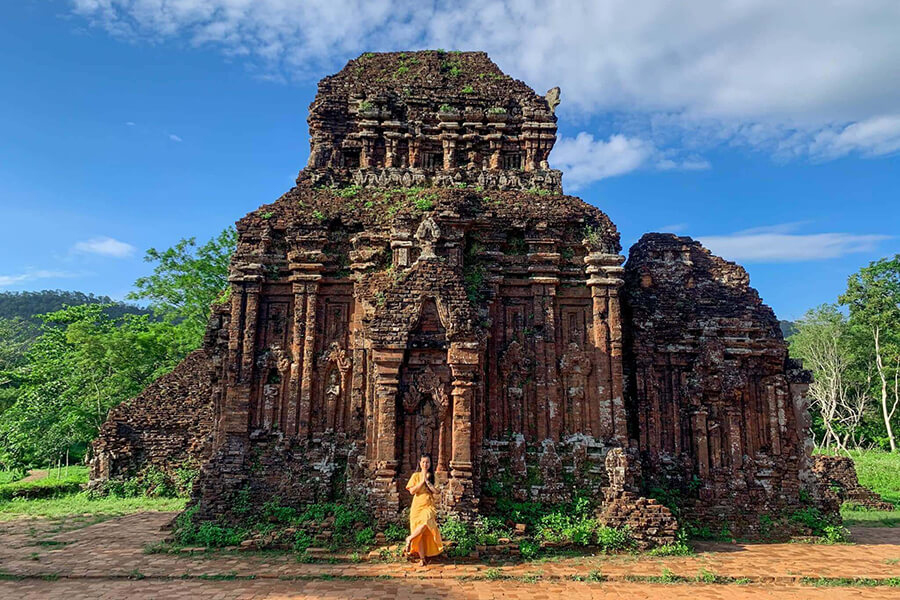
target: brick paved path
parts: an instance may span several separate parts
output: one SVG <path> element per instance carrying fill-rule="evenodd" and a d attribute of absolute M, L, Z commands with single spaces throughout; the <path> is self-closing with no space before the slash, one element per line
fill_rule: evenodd
<path fill-rule="evenodd" d="M 196 598 L 556 598 L 712 598 L 858 598 L 900 598 L 897 588 L 877 587 L 829 589 L 798 585 L 801 577 L 900 578 L 900 529 L 859 528 L 852 532 L 856 545 L 758 544 L 703 544 L 697 556 L 662 558 L 623 556 L 584 557 L 515 564 L 433 564 L 423 569 L 407 563 L 299 563 L 290 554 L 222 552 L 188 554 L 145 554 L 144 548 L 166 537 L 160 528 L 172 518 L 172 513 L 140 513 L 66 531 L 67 524 L 43 520 L 19 520 L 0 524 L 0 570 L 7 580 L 12 576 L 26 579 L 0 581 L 0 598 Z M 684 578 L 695 578 L 701 570 L 724 577 L 752 579 L 752 585 L 656 584 L 626 582 L 626 576 L 659 576 L 665 569 Z M 465 576 L 478 578 L 499 574 L 510 577 L 541 576 L 538 582 L 465 580 Z M 607 580 L 601 584 L 569 580 L 599 570 Z"/>
<path fill-rule="evenodd" d="M 0 598 L 14 598 L 18 600 L 76 600 L 87 599 L 98 600 L 128 598 L 132 600 L 166 599 L 189 600 L 208 598 L 221 599 L 346 599 L 389 600 L 467 599 L 551 600 L 557 598 L 568 600 L 592 599 L 641 600 L 726 600 L 871 599 L 897 600 L 897 590 L 889 588 L 846 588 L 834 589 L 764 585 L 678 585 L 615 583 L 590 584 L 578 583 L 550 583 L 530 584 L 514 582 L 400 581 L 343 582 L 329 581 L 286 582 L 275 580 L 243 582 L 223 581 L 124 581 L 102 582 L 81 580 L 48 582 L 31 580 L 20 582 L 0 582 Z"/>

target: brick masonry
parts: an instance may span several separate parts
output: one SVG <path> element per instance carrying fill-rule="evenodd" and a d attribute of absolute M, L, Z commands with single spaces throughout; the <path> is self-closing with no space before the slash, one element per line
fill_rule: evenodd
<path fill-rule="evenodd" d="M 669 510 L 645 496 L 656 482 L 695 490 L 688 518 L 711 522 L 737 519 L 748 532 L 760 514 L 792 509 L 811 482 L 805 397 L 808 375 L 791 361 L 771 310 L 761 304 L 741 268 L 711 255 L 690 239 L 650 234 L 635 245 L 626 268 L 616 228 L 602 211 L 562 192 L 559 172 L 548 168 L 547 157 L 555 141 L 558 88 L 542 96 L 501 72 L 484 53 L 425 52 L 365 54 L 322 82 L 309 112 L 311 155 L 293 190 L 238 221 L 239 239 L 230 272 L 230 303 L 214 314 L 207 346 L 212 369 L 213 449 L 194 491 L 201 519 L 234 518 L 237 501 L 301 504 L 347 497 L 367 503 L 381 522 L 398 521 L 409 499 L 402 489 L 422 452 L 432 455 L 441 495 L 440 511 L 469 519 L 490 509 L 499 496 L 554 503 L 585 491 L 597 497 L 604 521 L 644 532 L 642 545 L 672 541 L 676 525 Z"/>
<path fill-rule="evenodd" d="M 884 501 L 879 495 L 859 483 L 853 460 L 849 457 L 839 456 L 815 455 L 812 468 L 822 487 L 822 494 L 832 498 L 838 504 L 847 502 L 874 510 L 893 511 L 895 507 L 892 503 Z"/>

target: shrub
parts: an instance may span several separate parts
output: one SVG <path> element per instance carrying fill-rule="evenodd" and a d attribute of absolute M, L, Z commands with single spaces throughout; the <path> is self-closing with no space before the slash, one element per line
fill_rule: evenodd
<path fill-rule="evenodd" d="M 448 554 L 450 557 L 464 557 L 469 555 L 475 548 L 477 540 L 473 532 L 469 526 L 455 517 L 451 517 L 441 526 L 442 537 L 454 543 Z"/>
<path fill-rule="evenodd" d="M 632 539 L 626 530 L 602 526 L 597 529 L 597 543 L 605 552 L 616 552 L 628 549 L 632 544 Z"/>
<path fill-rule="evenodd" d="M 261 511 L 261 515 L 262 520 L 272 523 L 289 523 L 296 519 L 298 513 L 294 508 L 281 505 L 277 497 L 264 504 Z"/>
<path fill-rule="evenodd" d="M 313 538 L 305 531 L 302 530 L 295 533 L 292 548 L 294 552 L 302 554 L 313 544 Z"/>
<path fill-rule="evenodd" d="M 384 531 L 385 538 L 389 541 L 394 542 L 404 540 L 406 536 L 406 530 L 398 524 L 394 523 L 389 523 L 386 527 Z"/>
<path fill-rule="evenodd" d="M 237 546 L 246 536 L 246 531 L 240 528 L 230 526 L 217 522 L 204 522 L 197 524 L 195 520 L 197 505 L 184 511 L 176 520 L 176 538 L 179 543 L 185 545 L 200 545 L 210 547 Z"/>
<path fill-rule="evenodd" d="M 356 532 L 354 540 L 357 547 L 367 547 L 373 545 L 375 542 L 375 533 L 373 527 L 367 527 Z"/>
<path fill-rule="evenodd" d="M 523 540 L 519 545 L 521 556 L 526 559 L 535 559 L 540 553 L 540 545 L 536 542 L 529 540 Z"/>
<path fill-rule="evenodd" d="M 184 497 L 189 496 L 197 477 L 199 476 L 199 469 L 186 467 L 180 467 L 175 470 L 175 484 L 177 495 Z"/>

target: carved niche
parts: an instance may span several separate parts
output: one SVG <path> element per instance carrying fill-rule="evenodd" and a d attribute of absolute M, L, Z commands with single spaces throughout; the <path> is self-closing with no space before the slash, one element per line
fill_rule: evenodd
<path fill-rule="evenodd" d="M 507 429 L 514 433 L 525 433 L 527 403 L 526 390 L 533 363 L 522 344 L 515 339 L 508 346 L 500 360 L 500 368 L 503 378 L 503 392 L 505 400 L 505 424 Z"/>
<path fill-rule="evenodd" d="M 255 426 L 266 430 L 276 429 L 279 427 L 283 409 L 282 405 L 284 382 L 287 381 L 291 363 L 289 356 L 279 345 L 274 344 L 261 354 L 257 363 L 258 371 L 261 375 L 261 386 L 256 413 L 254 416 Z"/>
<path fill-rule="evenodd" d="M 592 368 L 592 364 L 589 354 L 576 343 L 572 341 L 560 360 L 560 370 L 563 380 L 564 391 L 566 400 L 566 430 L 570 433 L 585 432 L 589 430 L 590 419 L 588 414 L 587 391 L 587 381 Z"/>
<path fill-rule="evenodd" d="M 436 471 L 446 471 L 449 464 L 450 420 L 451 397 L 448 388 L 448 384 L 428 366 L 408 387 L 403 396 L 404 422 L 404 433 L 403 464 L 405 468 L 411 471 L 416 469 L 419 456 L 424 453 L 431 454 Z"/>
<path fill-rule="evenodd" d="M 328 430 L 339 431 L 345 431 L 348 407 L 349 378 L 351 370 L 351 361 L 346 350 L 337 342 L 333 342 L 327 351 L 323 352 L 319 359 L 319 372 L 323 374 L 321 389 L 318 396 L 317 409 L 313 411 L 313 426 L 316 431 L 323 432 Z"/>

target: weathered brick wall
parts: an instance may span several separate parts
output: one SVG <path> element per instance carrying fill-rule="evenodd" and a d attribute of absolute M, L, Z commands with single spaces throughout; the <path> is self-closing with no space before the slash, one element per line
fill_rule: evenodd
<path fill-rule="evenodd" d="M 554 194 L 431 188 L 414 192 L 318 189 L 304 184 L 238 223 L 239 245 L 233 261 L 229 345 L 221 345 L 224 391 L 217 406 L 219 450 L 204 471 L 200 515 L 219 516 L 248 488 L 259 500 L 277 495 L 281 501 L 301 503 L 360 494 L 386 520 L 395 519 L 406 502 L 402 489 L 422 450 L 432 453 L 447 510 L 466 515 L 493 492 L 482 485 L 502 470 L 509 494 L 547 502 L 567 501 L 576 487 L 600 493 L 606 478 L 603 463 L 606 451 L 626 439 L 626 421 L 621 392 L 621 330 L 616 315 L 619 276 L 618 235 L 605 215 L 575 198 Z M 417 207 L 415 199 L 428 198 L 428 208 Z"/>
<path fill-rule="evenodd" d="M 830 497 L 838 504 L 846 502 L 876 510 L 892 511 L 895 507 L 892 503 L 884 501 L 879 495 L 859 483 L 854 463 L 851 458 L 842 456 L 815 455 L 812 470 L 818 480 L 823 494 Z"/>
<path fill-rule="evenodd" d="M 628 396 L 633 431 L 643 458 L 646 485 L 682 491 L 686 519 L 718 529 L 725 527 L 738 534 L 758 534 L 762 522 L 803 507 L 806 494 L 815 495 L 815 486 L 810 484 L 805 390 L 810 377 L 790 360 L 774 313 L 761 301 L 742 267 L 712 255 L 693 239 L 666 234 L 647 234 L 631 248 L 625 276 Z"/>
<path fill-rule="evenodd" d="M 149 468 L 154 468 L 174 476 L 174 470 L 181 467 L 196 468 L 208 458 L 211 447 L 213 423 L 212 388 L 212 364 L 207 350 L 201 349 L 193 352 L 170 373 L 156 380 L 138 396 L 112 410 L 93 444 L 90 478 L 94 485 L 108 479 L 125 479 L 135 476 Z"/>
<path fill-rule="evenodd" d="M 309 108 L 310 159 L 299 179 L 316 185 L 353 184 L 365 187 L 447 187 L 464 184 L 490 189 L 561 191 L 561 173 L 549 168 L 547 158 L 556 138 L 555 106 L 559 101 L 558 87 L 541 97 L 525 84 L 504 74 L 483 52 L 418 52 L 367 53 L 349 62 L 340 72 L 321 80 L 316 98 Z"/>

